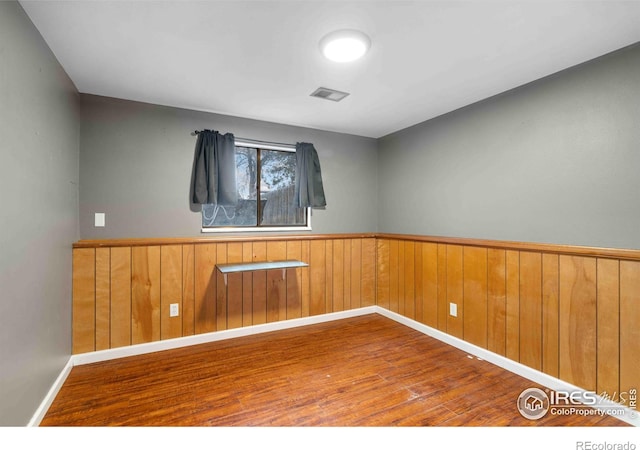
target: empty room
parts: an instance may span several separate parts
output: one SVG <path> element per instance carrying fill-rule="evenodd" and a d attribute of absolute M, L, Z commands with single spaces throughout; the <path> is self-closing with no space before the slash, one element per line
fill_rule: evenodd
<path fill-rule="evenodd" d="M 0 425 L 10 428 L 67 429 L 102 427 L 432 429 L 590 429 L 576 448 L 587 448 L 604 435 L 613 444 L 629 444 L 627 431 L 638 425 L 636 399 L 640 369 L 640 2 L 618 1 L 67 1 L 0 1 L 0 126 L 2 369 Z"/>

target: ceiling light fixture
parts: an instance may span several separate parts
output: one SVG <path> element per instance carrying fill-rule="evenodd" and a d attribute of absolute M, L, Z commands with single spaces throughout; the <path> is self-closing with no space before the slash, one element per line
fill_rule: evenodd
<path fill-rule="evenodd" d="M 320 42 L 320 48 L 324 56 L 330 60 L 337 62 L 348 62 L 356 60 L 362 57 L 368 50 L 371 43 L 369 37 L 360 31 L 347 29 L 332 32 L 323 37 Z"/>

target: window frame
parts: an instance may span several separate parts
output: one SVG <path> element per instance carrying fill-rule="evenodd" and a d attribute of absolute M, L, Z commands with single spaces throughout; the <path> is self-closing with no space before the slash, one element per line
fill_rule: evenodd
<path fill-rule="evenodd" d="M 201 227 L 201 233 L 224 233 L 247 232 L 275 232 L 308 231 L 312 231 L 311 222 L 311 207 L 306 207 L 305 215 L 306 217 L 306 225 L 260 226 L 259 224 L 255 226 L 237 226 Z M 272 143 L 236 138 L 235 143 L 235 147 L 253 148 L 255 149 L 280 151 L 294 153 L 296 150 L 294 145 Z"/>

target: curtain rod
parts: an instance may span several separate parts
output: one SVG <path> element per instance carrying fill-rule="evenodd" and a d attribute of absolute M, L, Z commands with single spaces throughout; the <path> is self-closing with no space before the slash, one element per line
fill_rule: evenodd
<path fill-rule="evenodd" d="M 253 139 L 249 139 L 240 137 L 235 137 L 235 140 L 242 142 L 260 145 L 282 146 L 283 147 L 296 148 L 295 144 L 283 143 L 273 142 L 269 141 L 265 141 Z M 200 129 L 193 132 L 197 135 L 201 133 Z"/>

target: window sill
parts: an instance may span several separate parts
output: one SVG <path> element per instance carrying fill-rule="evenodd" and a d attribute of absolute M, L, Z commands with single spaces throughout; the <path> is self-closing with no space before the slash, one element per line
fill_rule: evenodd
<path fill-rule="evenodd" d="M 201 231 L 203 233 L 225 233 L 248 232 L 285 232 L 308 231 L 312 230 L 311 225 L 307 226 L 293 226 L 271 227 L 220 227 L 202 228 Z"/>

